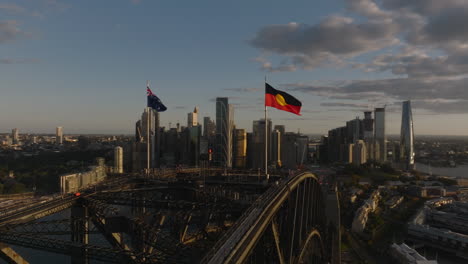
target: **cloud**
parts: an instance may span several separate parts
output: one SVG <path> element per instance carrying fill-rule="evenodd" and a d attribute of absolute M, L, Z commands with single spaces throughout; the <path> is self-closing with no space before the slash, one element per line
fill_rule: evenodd
<path fill-rule="evenodd" d="M 442 1 L 438 0 L 410 0 L 412 1 L 404 0 L 382 0 L 382 6 L 387 9 L 398 12 L 407 11 L 413 12 L 422 15 L 431 15 L 439 13 L 444 10 L 451 9 L 456 9 L 461 8 L 468 7 L 468 2 L 464 0 L 446 0 Z"/>
<path fill-rule="evenodd" d="M 365 100 L 372 101 L 382 104 L 390 104 L 409 99 L 415 101 L 414 107 L 428 110 L 434 113 L 468 113 L 468 108 L 466 107 L 468 100 L 468 78 L 448 80 L 428 79 L 397 78 L 393 79 L 371 80 L 356 80 L 340 86 L 330 86 L 332 87 L 308 85 L 303 83 L 293 84 L 287 84 L 289 90 L 302 92 L 331 99 L 363 101 Z M 357 107 L 359 104 L 342 102 L 336 103 L 322 103 L 322 106 L 329 107 L 335 107 L 340 105 L 351 107 L 351 104 Z"/>
<path fill-rule="evenodd" d="M 22 31 L 18 26 L 18 22 L 14 20 L 7 20 L 5 21 L 0 21 L 0 44 L 2 44 L 8 42 L 14 41 L 25 36 L 28 36 L 29 34 Z"/>
<path fill-rule="evenodd" d="M 262 52 L 262 58 L 255 61 L 261 63 L 261 69 L 267 71 L 277 71 L 312 70 L 319 67 L 347 67 L 367 73 L 378 72 L 391 73 L 392 77 L 374 80 L 345 80 L 341 83 L 294 83 L 281 85 L 284 89 L 306 93 L 333 101 L 322 102 L 321 106 L 332 111 L 344 108 L 354 112 L 367 104 L 378 105 L 387 104 L 390 111 L 399 111 L 401 101 L 411 99 L 414 108 L 421 109 L 423 113 L 441 114 L 468 113 L 468 26 L 468 1 L 464 0 L 347 0 L 345 13 L 326 17 L 316 24 L 293 23 L 278 25 L 268 25 L 259 29 L 249 43 Z M 278 57 L 280 60 L 272 60 L 272 56 Z"/>
<path fill-rule="evenodd" d="M 222 96 L 223 98 L 226 97 L 228 98 L 228 103 L 232 104 L 232 101 L 237 101 L 235 100 L 243 99 L 242 97 L 232 96 Z M 214 103 L 216 102 L 216 98 L 219 98 L 217 97 L 213 97 L 215 98 L 211 98 L 210 97 L 209 102 L 214 102 Z"/>
<path fill-rule="evenodd" d="M 282 25 L 273 25 L 267 26 L 259 30 L 255 36 L 250 42 L 251 45 L 264 51 L 286 56 L 286 59 L 281 63 L 279 67 L 273 67 L 267 60 L 263 61 L 259 60 L 265 70 L 290 71 L 294 70 L 298 67 L 308 69 L 312 69 L 323 64 L 328 64 L 341 61 L 338 57 L 352 57 L 397 43 L 395 36 L 397 32 L 397 27 L 391 23 L 384 21 L 372 20 L 361 23 L 355 23 L 353 19 L 345 16 L 330 16 L 322 21 L 318 24 L 314 25 L 301 24 L 293 22 Z"/>
<path fill-rule="evenodd" d="M 468 24 L 468 0 L 414 0 L 410 1 L 404 0 L 346 0 L 348 15 L 331 15 L 316 24 L 310 25 L 295 22 L 279 25 L 269 25 L 259 29 L 249 44 L 261 50 L 265 54 L 280 56 L 280 62 L 275 65 L 265 56 L 259 61 L 262 70 L 273 72 L 280 71 L 310 70 L 320 67 L 345 67 L 349 66 L 369 72 L 374 71 L 387 71 L 397 75 L 405 75 L 411 78 L 427 77 L 432 78 L 463 75 L 468 74 L 468 51 L 468 27 L 464 26 Z M 379 52 L 369 61 L 357 61 L 357 56 L 383 50 L 390 50 L 392 54 L 383 54 Z M 364 19 L 352 19 L 349 15 L 359 15 Z"/>
<path fill-rule="evenodd" d="M 376 56 L 370 63 L 364 64 L 356 64 L 355 67 L 365 69 L 365 71 L 390 71 L 396 75 L 405 75 L 412 78 L 430 77 L 439 78 L 463 75 L 468 73 L 468 55 L 455 53 L 450 55 L 435 56 L 431 56 L 423 52 L 415 53 L 408 53 L 404 52 L 399 54 L 385 54 Z"/>
<path fill-rule="evenodd" d="M 3 3 L 1 3 L 0 6 L 0 11 L 4 11 L 10 14 L 19 15 L 17 14 L 22 14 L 26 13 L 26 9 L 22 7 L 15 4 Z"/>
<path fill-rule="evenodd" d="M 334 102 L 325 102 L 320 104 L 321 106 L 330 107 L 343 107 L 360 108 L 364 108 L 369 106 L 365 104 L 350 103 Z"/>
<path fill-rule="evenodd" d="M 255 92 L 262 91 L 262 89 L 260 88 L 225 88 L 224 90 L 228 91 L 237 92 Z"/>
<path fill-rule="evenodd" d="M 37 59 L 36 59 L 0 59 L 0 64 L 23 64 L 36 63 L 41 61 Z"/>
<path fill-rule="evenodd" d="M 369 18 L 378 19 L 388 18 L 392 15 L 387 12 L 381 9 L 374 1 L 370 0 L 348 0 L 346 3 L 348 7 L 349 10 L 353 12 L 364 16 Z"/>
<path fill-rule="evenodd" d="M 453 9 L 445 10 L 439 14 L 435 16 L 430 17 L 427 23 L 422 30 L 420 38 L 419 42 L 425 41 L 431 43 L 440 43 L 453 42 L 466 43 L 468 40 L 468 29 L 466 26 L 468 23 L 468 4 L 465 8 Z"/>

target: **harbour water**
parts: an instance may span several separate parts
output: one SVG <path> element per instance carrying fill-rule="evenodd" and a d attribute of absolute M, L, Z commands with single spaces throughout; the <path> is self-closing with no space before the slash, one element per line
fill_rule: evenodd
<path fill-rule="evenodd" d="M 461 178 L 468 178 L 468 165 L 460 165 L 456 167 L 433 167 L 425 164 L 417 163 L 416 164 L 416 170 L 426 173 L 431 173 L 435 175 L 443 176 L 447 176 Z"/>

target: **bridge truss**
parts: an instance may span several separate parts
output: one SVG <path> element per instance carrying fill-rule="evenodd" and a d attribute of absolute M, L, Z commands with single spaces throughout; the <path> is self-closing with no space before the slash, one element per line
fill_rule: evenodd
<path fill-rule="evenodd" d="M 215 246 L 204 258 L 202 262 L 211 264 L 218 263 L 332 263 L 334 258 L 331 241 L 336 233 L 335 229 L 327 220 L 325 209 L 325 200 L 322 188 L 314 174 L 308 173 L 303 173 L 276 183 L 255 202 L 226 234 L 219 240 Z"/>
<path fill-rule="evenodd" d="M 71 263 L 91 263 L 95 261 L 110 263 L 197 263 L 201 261 L 208 263 L 324 263 L 330 260 L 329 238 L 324 208 L 325 204 L 320 185 L 314 175 L 307 173 L 268 184 L 260 181 L 255 177 L 203 177 L 204 181 L 200 184 L 201 174 L 190 172 L 196 176 L 180 181 L 170 177 L 151 179 L 139 177 L 114 178 L 78 196 L 59 197 L 6 212 L 0 212 L 0 257 L 9 263 L 28 263 L 28 261 L 14 251 L 9 245 L 23 247 L 71 256 Z"/>

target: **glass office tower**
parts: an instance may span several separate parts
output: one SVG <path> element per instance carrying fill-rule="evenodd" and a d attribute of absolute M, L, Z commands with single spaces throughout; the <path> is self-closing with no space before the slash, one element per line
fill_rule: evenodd
<path fill-rule="evenodd" d="M 414 169 L 414 155 L 415 157 L 414 148 L 414 137 L 413 122 L 411 105 L 411 101 L 404 101 L 402 105 L 402 119 L 400 141 L 400 161 L 403 163 L 404 169 L 409 170 Z"/>

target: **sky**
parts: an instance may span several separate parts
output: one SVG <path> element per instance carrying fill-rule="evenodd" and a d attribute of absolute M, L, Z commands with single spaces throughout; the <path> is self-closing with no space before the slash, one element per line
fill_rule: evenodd
<path fill-rule="evenodd" d="M 345 125 L 345 121 L 364 116 L 362 111 L 387 106 L 387 134 L 398 134 L 401 126 L 401 101 L 412 100 L 415 135 L 468 135 L 468 0 L 298 0 L 294 1 L 272 0 L 248 0 L 230 1 L 208 0 L 187 1 L 173 0 L 0 0 L 0 133 L 10 132 L 13 127 L 28 133 L 54 133 L 56 126 L 64 126 L 64 133 L 98 133 L 131 134 L 146 105 L 146 80 L 150 81 L 151 89 L 169 109 L 161 115 L 161 126 L 187 125 L 187 114 L 197 105 L 200 109 L 200 122 L 204 116 L 215 117 L 215 97 L 228 97 L 235 109 L 234 117 L 237 128 L 252 129 L 252 121 L 263 118 L 264 78 L 275 88 L 285 91 L 302 101 L 302 117 L 270 108 L 268 113 L 274 124 L 285 124 L 287 131 L 315 134 L 326 134 L 328 130 Z"/>

